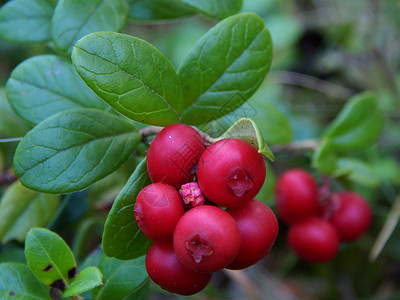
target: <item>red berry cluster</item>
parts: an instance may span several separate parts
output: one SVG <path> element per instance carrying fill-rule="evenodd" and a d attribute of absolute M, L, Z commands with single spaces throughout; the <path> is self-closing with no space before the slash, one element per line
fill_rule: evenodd
<path fill-rule="evenodd" d="M 153 183 L 145 187 L 139 192 L 134 209 L 136 222 L 144 234 L 154 242 L 149 248 L 146 258 L 146 268 L 150 278 L 162 288 L 170 292 L 185 295 L 195 294 L 203 289 L 210 281 L 213 273 L 222 269 L 242 269 L 254 264 L 268 255 L 278 233 L 278 222 L 276 216 L 268 206 L 254 198 L 262 187 L 266 173 L 265 162 L 256 149 L 246 142 L 235 139 L 223 139 L 206 147 L 199 133 L 191 127 L 183 124 L 173 124 L 164 128 L 151 142 L 147 155 L 147 165 L 148 173 Z"/>
<path fill-rule="evenodd" d="M 301 169 L 291 169 L 282 174 L 277 183 L 276 190 L 276 196 L 277 214 L 280 220 L 289 225 L 287 236 L 287 240 L 289 245 L 298 256 L 300 258 L 311 263 L 321 263 L 330 261 L 336 256 L 339 250 L 340 242 L 353 242 L 360 238 L 369 228 L 372 218 L 371 208 L 366 200 L 360 195 L 351 191 L 344 191 L 328 195 L 324 195 L 323 199 L 314 178 L 307 172 Z"/>

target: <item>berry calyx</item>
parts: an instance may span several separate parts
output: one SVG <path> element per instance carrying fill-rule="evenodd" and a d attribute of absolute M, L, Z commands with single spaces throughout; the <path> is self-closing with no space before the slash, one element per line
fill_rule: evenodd
<path fill-rule="evenodd" d="M 255 148 L 249 144 L 241 140 L 228 138 L 216 142 L 210 145 L 202 154 L 198 162 L 197 177 L 200 188 L 204 194 L 209 200 L 218 205 L 224 207 L 237 207 L 241 205 L 246 201 L 254 198 L 260 190 L 264 182 L 266 174 L 266 168 L 264 160 Z"/>
<path fill-rule="evenodd" d="M 185 183 L 192 181 L 194 176 L 192 170 L 205 148 L 202 137 L 195 129 L 187 125 L 181 124 L 171 124 L 162 129 L 152 141 L 146 155 L 147 161 L 147 169 L 150 177 L 153 182 L 162 182 L 173 186 L 178 189 Z"/>
<path fill-rule="evenodd" d="M 201 272 L 214 272 L 224 268 L 233 261 L 239 251 L 241 239 L 240 232 L 237 224 L 231 216 L 221 208 L 208 205 L 202 205 L 194 208 L 185 213 L 181 218 L 175 228 L 173 240 L 175 252 L 179 261 L 184 265 L 194 271 Z"/>

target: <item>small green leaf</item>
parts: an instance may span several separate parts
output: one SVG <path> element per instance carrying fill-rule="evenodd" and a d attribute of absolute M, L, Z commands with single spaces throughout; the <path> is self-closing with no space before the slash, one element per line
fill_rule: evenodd
<path fill-rule="evenodd" d="M 102 281 L 102 274 L 100 270 L 96 267 L 91 266 L 82 270 L 72 281 L 68 287 L 63 294 L 64 297 L 69 297 L 75 295 L 77 295 L 103 284 Z"/>
<path fill-rule="evenodd" d="M 111 173 L 124 163 L 140 141 L 141 136 L 135 129 L 134 125 L 127 121 L 114 115 L 94 109 L 77 109 L 58 113 L 40 123 L 25 136 L 16 149 L 14 157 L 14 170 L 24 185 L 35 190 L 51 193 L 66 193 L 81 190 Z"/>
<path fill-rule="evenodd" d="M 84 107 L 105 110 L 108 106 L 88 88 L 75 71 L 71 63 L 58 56 L 52 55 L 41 55 L 26 60 L 15 68 L 7 82 L 6 89 L 8 99 L 15 112 L 22 118 L 33 124 L 37 124 L 52 115 L 65 110 Z"/>
<path fill-rule="evenodd" d="M 130 0 L 130 12 L 129 17 L 132 19 L 141 21 L 156 20 L 167 20 L 185 17 L 192 15 L 196 12 L 186 6 L 181 4 L 178 0 L 171 0 L 167 1 L 163 0 Z"/>
<path fill-rule="evenodd" d="M 20 242 L 24 241 L 26 235 L 30 228 L 35 227 L 41 227 L 46 225 L 50 220 L 57 209 L 60 201 L 60 195 L 44 194 L 25 188 L 18 181 L 8 187 L 1 199 L 0 206 L 0 239 L 2 243 L 6 243 L 12 240 L 16 240 Z"/>
<path fill-rule="evenodd" d="M 73 47 L 78 40 L 89 33 L 106 30 L 115 31 L 120 31 L 125 24 L 129 10 L 128 3 L 124 0 L 88 0 L 84 1 L 78 0 L 60 0 L 55 9 L 53 17 L 51 21 L 52 26 L 51 31 L 52 38 L 55 45 L 60 51 L 71 53 Z"/>
<path fill-rule="evenodd" d="M 25 242 L 25 254 L 28 265 L 31 270 L 38 279 L 45 284 L 59 289 L 63 291 L 70 285 L 71 281 L 76 275 L 76 265 L 74 257 L 70 249 L 63 239 L 55 233 L 49 230 L 42 228 L 33 228 L 28 233 Z"/>
<path fill-rule="evenodd" d="M 125 186 L 121 191 L 115 200 L 107 218 L 104 229 L 103 236 L 102 245 L 104 253 L 109 256 L 124 260 L 134 259 L 145 254 L 151 243 L 151 241 L 145 237 L 136 223 L 134 215 L 134 207 L 137 196 L 141 189 L 151 183 L 147 170 L 146 160 L 144 158 L 129 179 Z"/>
<path fill-rule="evenodd" d="M 112 32 L 98 32 L 86 36 L 77 43 L 72 53 L 72 61 L 78 73 L 90 88 L 118 112 L 136 121 L 147 124 L 164 126 L 179 121 L 179 116 L 182 111 L 182 95 L 180 83 L 177 74 L 165 56 L 150 44 L 138 38 Z"/>
<path fill-rule="evenodd" d="M 362 149 L 368 146 L 376 140 L 379 136 L 383 127 L 384 121 L 384 117 L 379 105 L 378 101 L 374 94 L 367 92 L 359 94 L 351 98 L 339 114 L 331 124 L 324 135 L 324 138 L 329 138 L 335 150 L 344 151 Z"/>
<path fill-rule="evenodd" d="M 274 173 L 269 164 L 266 164 L 266 177 L 263 185 L 261 189 L 255 198 L 256 199 L 270 205 L 274 204 L 271 201 L 274 195 L 275 191 L 276 181 L 276 177 Z"/>
<path fill-rule="evenodd" d="M 213 18 L 222 19 L 239 12 L 242 6 L 242 0 L 205 0 L 201 1 L 195 0 L 178 0 L 182 3 L 185 4 L 189 7 Z"/>
<path fill-rule="evenodd" d="M 248 118 L 242 118 L 236 122 L 223 134 L 219 137 L 214 139 L 216 141 L 228 138 L 233 138 L 237 139 L 242 140 L 250 144 L 258 150 L 258 152 L 267 158 L 272 161 L 274 160 L 274 156 L 266 142 L 265 142 L 261 132 L 258 127 L 256 123 L 252 120 Z"/>
<path fill-rule="evenodd" d="M 242 105 L 258 88 L 263 81 L 270 68 L 272 57 L 272 44 L 271 37 L 261 18 L 251 13 L 243 13 L 228 18 L 219 23 L 201 38 L 185 59 L 179 69 L 178 74 L 182 84 L 184 104 L 185 108 L 182 114 L 181 122 L 194 125 L 210 122 L 232 112 Z"/>
<path fill-rule="evenodd" d="M 94 300 L 126 299 L 131 299 L 131 296 L 139 292 L 148 280 L 147 272 L 145 266 L 145 257 L 143 256 L 134 260 L 124 261 L 104 256 L 100 263 L 99 267 L 104 277 L 104 285 L 93 290 L 92 295 Z"/>
<path fill-rule="evenodd" d="M 37 279 L 29 268 L 26 264 L 18 263 L 2 263 L 0 266 L 0 299 L 33 300 L 43 300 L 52 299 L 49 293 L 50 289 L 44 285 Z"/>
<path fill-rule="evenodd" d="M 341 174 L 347 173 L 347 177 L 351 180 L 355 182 L 371 188 L 375 188 L 379 185 L 380 181 L 378 176 L 373 172 L 372 168 L 369 164 L 362 160 L 354 158 L 342 157 L 337 160 L 338 165 L 336 173 Z"/>
<path fill-rule="evenodd" d="M 337 156 L 334 150 L 332 143 L 329 139 L 326 139 L 321 141 L 319 147 L 318 145 L 318 149 L 314 152 L 312 161 L 313 167 L 319 170 L 320 172 L 328 174 L 333 174 L 335 171 L 337 167 Z"/>
<path fill-rule="evenodd" d="M 4 89 L 0 89 L 0 135 L 2 137 L 21 137 L 25 135 L 29 128 L 14 112 L 11 108 L 9 103 L 8 103 Z"/>
<path fill-rule="evenodd" d="M 51 18 L 58 0 L 15 0 L 9 1 L 0 9 L 0 38 L 10 42 L 21 43 L 40 43 L 49 41 L 51 39 L 50 30 Z"/>

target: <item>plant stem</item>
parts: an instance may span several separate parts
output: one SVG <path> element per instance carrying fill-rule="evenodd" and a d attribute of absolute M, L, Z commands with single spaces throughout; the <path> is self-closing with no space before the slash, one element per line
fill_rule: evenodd
<path fill-rule="evenodd" d="M 19 137 L 15 138 L 10 138 L 4 139 L 0 139 L 0 143 L 16 142 L 22 140 L 22 137 Z"/>
<path fill-rule="evenodd" d="M 298 141 L 283 145 L 279 145 L 271 146 L 270 148 L 273 153 L 282 152 L 292 152 L 308 150 L 316 150 L 319 144 L 319 140 L 315 139 L 310 139 L 306 140 Z"/>

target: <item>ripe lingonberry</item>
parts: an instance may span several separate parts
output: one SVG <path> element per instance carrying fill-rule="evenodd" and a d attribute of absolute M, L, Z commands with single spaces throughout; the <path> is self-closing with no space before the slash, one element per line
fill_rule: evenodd
<path fill-rule="evenodd" d="M 316 183 L 313 178 L 308 172 L 301 169 L 291 169 L 282 174 L 278 180 L 276 187 L 276 195 L 277 215 L 282 221 L 288 224 L 292 224 L 316 215 L 319 211 L 318 188 Z"/>
<path fill-rule="evenodd" d="M 199 186 L 206 197 L 211 201 L 220 206 L 227 207 L 237 207 L 241 205 L 246 201 L 254 198 L 260 190 L 264 182 L 266 173 L 265 163 L 262 157 L 254 147 L 243 141 L 236 139 L 224 139 L 210 145 L 203 153 L 199 160 L 197 173 Z"/>
<path fill-rule="evenodd" d="M 324 220 L 316 217 L 312 217 L 295 224 L 290 227 L 287 234 L 287 241 L 292 250 L 297 254 L 299 258 L 311 263 L 323 263 L 332 260 L 337 254 L 339 250 L 339 246 L 340 242 L 339 237 L 335 229 L 331 224 Z"/>
<path fill-rule="evenodd" d="M 233 218 L 226 212 L 222 209 L 214 206 L 202 205 L 191 209 L 182 216 L 175 228 L 174 236 L 173 240 L 175 252 L 179 261 L 187 267 L 194 271 L 203 272 L 212 272 L 220 270 L 224 268 L 232 262 L 238 253 L 241 241 L 240 232 L 237 224 Z"/>
<path fill-rule="evenodd" d="M 162 241 L 171 240 L 172 238 L 175 226 L 184 212 L 182 200 L 178 192 L 172 187 L 163 183 L 153 183 L 143 188 L 138 194 L 134 208 L 134 213 L 136 222 L 144 234 L 150 239 L 154 241 Z"/>
<path fill-rule="evenodd" d="M 210 281 L 212 277 L 212 273 L 201 273 L 190 270 L 179 262 L 175 254 L 172 243 L 153 243 L 148 250 L 145 263 L 147 272 L 151 280 L 157 284 L 162 288 L 172 293 L 183 295 L 192 295 L 197 293 L 204 289 Z"/>
<path fill-rule="evenodd" d="M 246 268 L 256 263 L 269 254 L 270 251 L 277 237 L 279 228 L 277 218 L 271 209 L 265 204 L 256 200 L 250 200 L 245 202 L 242 206 L 235 208 L 227 208 L 226 212 L 230 214 L 237 223 L 241 234 L 241 246 L 238 254 L 232 263 L 228 265 L 227 269 L 241 269 Z"/>
<path fill-rule="evenodd" d="M 194 176 L 191 172 L 193 167 L 197 162 L 201 154 L 205 148 L 202 138 L 198 132 L 190 126 L 182 124 L 171 124 L 162 129 L 157 135 L 151 143 L 146 155 L 147 161 L 147 168 L 149 176 L 153 182 L 161 182 L 169 184 L 176 188 L 180 188 L 184 184 L 191 181 Z"/>
<path fill-rule="evenodd" d="M 337 231 L 342 242 L 353 242 L 362 236 L 368 229 L 372 220 L 372 214 L 371 209 L 367 201 L 360 195 L 354 192 L 348 191 L 336 193 L 331 196 L 331 200 L 325 208 L 324 215 Z"/>

